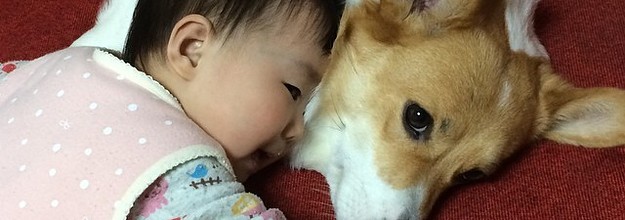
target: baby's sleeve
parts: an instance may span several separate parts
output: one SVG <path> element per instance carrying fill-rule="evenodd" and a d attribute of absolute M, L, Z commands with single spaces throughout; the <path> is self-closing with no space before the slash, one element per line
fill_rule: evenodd
<path fill-rule="evenodd" d="M 128 219 L 169 219 L 176 220 L 199 219 L 236 219 L 275 220 L 286 219 L 281 211 L 274 209 L 267 210 L 260 198 L 250 193 L 246 193 L 242 184 L 236 181 L 223 165 L 214 157 L 203 157 L 182 164 L 167 172 L 145 190 L 141 197 L 136 200 Z"/>

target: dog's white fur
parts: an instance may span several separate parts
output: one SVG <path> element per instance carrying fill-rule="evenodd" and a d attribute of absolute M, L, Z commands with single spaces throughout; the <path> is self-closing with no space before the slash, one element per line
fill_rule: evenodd
<path fill-rule="evenodd" d="M 548 54 L 546 50 L 539 40 L 534 30 L 534 13 L 539 1 L 531 0 L 507 0 L 506 17 L 506 21 L 508 29 L 508 34 L 510 46 L 513 51 L 523 52 L 531 56 L 548 58 Z"/>
<path fill-rule="evenodd" d="M 94 27 L 85 33 L 71 44 L 71 47 L 86 46 L 91 46 L 104 48 L 121 53 L 123 50 L 126 39 L 132 20 L 134 9 L 136 7 L 138 0 L 109 0 L 104 2 L 98 14 L 96 22 Z"/>

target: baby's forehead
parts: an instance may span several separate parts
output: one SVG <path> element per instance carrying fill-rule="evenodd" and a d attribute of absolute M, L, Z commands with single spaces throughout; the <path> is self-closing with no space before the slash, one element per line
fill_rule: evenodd
<path fill-rule="evenodd" d="M 308 40 L 321 41 L 329 30 L 330 17 L 320 9 L 316 8 L 310 4 L 293 4 L 293 6 L 285 6 L 281 8 L 266 10 L 262 16 L 250 21 L 246 24 L 239 27 L 245 28 L 244 32 L 257 32 L 274 33 L 278 37 L 282 37 L 292 35 L 303 40 Z"/>

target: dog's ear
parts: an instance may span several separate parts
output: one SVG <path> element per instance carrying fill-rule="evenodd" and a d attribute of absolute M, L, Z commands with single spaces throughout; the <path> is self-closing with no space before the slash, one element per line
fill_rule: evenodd
<path fill-rule="evenodd" d="M 546 65 L 541 68 L 542 73 L 542 87 L 540 91 L 540 109 L 539 124 L 543 126 L 542 136 L 548 139 L 563 143 L 588 147 L 606 147 L 617 146 L 625 144 L 625 90 L 613 88 L 575 88 L 551 72 L 551 68 Z"/>

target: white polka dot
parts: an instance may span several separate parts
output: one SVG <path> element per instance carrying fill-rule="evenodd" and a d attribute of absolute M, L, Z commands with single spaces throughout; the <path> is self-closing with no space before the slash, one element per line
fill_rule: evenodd
<path fill-rule="evenodd" d="M 48 72 L 46 71 L 42 73 L 42 76 L 47 76 Z"/>
<path fill-rule="evenodd" d="M 173 124 L 173 122 L 169 120 L 167 120 L 164 122 L 166 126 L 167 124 L 169 126 Z"/>
<path fill-rule="evenodd" d="M 57 70 L 55 74 L 58 75 L 60 75 L 62 72 L 62 70 L 58 69 L 60 70 Z"/>
<path fill-rule="evenodd" d="M 58 207 L 59 203 L 59 201 L 57 200 L 52 200 L 50 204 L 51 206 L 51 207 L 55 208 Z"/>
<path fill-rule="evenodd" d="M 95 110 L 98 106 L 98 104 L 94 102 L 92 102 L 89 106 L 89 107 L 91 110 Z"/>
<path fill-rule="evenodd" d="M 15 120 L 15 118 L 11 117 L 13 118 L 11 118 L 6 122 L 9 124 L 13 123 Z"/>
<path fill-rule="evenodd" d="M 65 93 L 65 91 L 63 90 L 61 90 L 57 92 L 57 97 L 62 97 Z"/>
<path fill-rule="evenodd" d="M 60 144 L 56 144 L 52 146 L 52 151 L 56 153 L 57 152 L 61 150 L 61 146 Z"/>
<path fill-rule="evenodd" d="M 88 188 L 89 186 L 89 181 L 87 180 L 82 180 L 80 183 L 79 187 L 84 190 Z"/>
<path fill-rule="evenodd" d="M 147 143 L 147 139 L 145 138 L 140 138 L 138 141 L 139 144 L 142 145 L 146 144 Z"/>
<path fill-rule="evenodd" d="M 63 129 L 67 130 L 71 128 L 71 125 L 69 121 L 65 120 L 61 120 L 60 122 L 59 120 L 59 127 L 60 125 Z"/>
<path fill-rule="evenodd" d="M 13 98 L 11 101 L 11 103 L 15 103 L 18 99 L 19 98 Z"/>
<path fill-rule="evenodd" d="M 40 117 L 42 115 L 43 111 L 44 110 L 40 109 L 36 111 L 35 114 L 36 117 Z"/>
<path fill-rule="evenodd" d="M 27 168 L 26 165 L 22 165 L 19 167 L 19 171 L 22 172 L 24 172 L 26 169 Z"/>
<path fill-rule="evenodd" d="M 86 216 L 85 216 L 81 219 L 84 220 L 88 220 L 90 219 Z"/>
<path fill-rule="evenodd" d="M 90 58 L 87 58 L 86 61 L 88 62 L 92 62 L 94 60 Z"/>
<path fill-rule="evenodd" d="M 68 57 L 67 55 L 64 59 L 63 57 L 63 60 L 68 60 L 72 58 L 72 56 L 70 55 Z"/>
<path fill-rule="evenodd" d="M 118 176 L 122 175 L 123 173 L 123 169 L 119 168 L 116 170 L 115 170 L 114 174 Z"/>
<path fill-rule="evenodd" d="M 127 106 L 128 110 L 133 112 L 138 110 L 138 105 L 136 104 L 131 104 Z"/>
<path fill-rule="evenodd" d="M 83 74 L 82 77 L 86 79 L 90 78 L 91 74 L 92 73 L 87 72 Z"/>
<path fill-rule="evenodd" d="M 88 156 L 90 156 L 92 153 L 93 152 L 91 148 L 87 148 L 86 150 L 85 148 L 84 154 Z"/>
<path fill-rule="evenodd" d="M 21 141 L 21 145 L 26 145 L 28 143 L 28 139 L 24 139 Z"/>
<path fill-rule="evenodd" d="M 18 205 L 20 209 L 21 208 L 25 208 L 27 205 L 28 204 L 24 201 L 20 201 Z"/>
<path fill-rule="evenodd" d="M 121 201 L 116 201 L 115 203 L 114 201 L 113 208 L 115 208 L 116 209 L 120 207 L 121 205 Z"/>
<path fill-rule="evenodd" d="M 55 169 L 50 169 L 48 174 L 50 175 L 48 176 L 52 176 L 51 177 L 56 175 L 57 174 L 57 170 Z"/>
<path fill-rule="evenodd" d="M 113 131 L 114 130 L 110 127 L 105 127 L 107 128 L 104 128 L 102 132 L 103 132 L 104 135 L 111 135 Z"/>
<path fill-rule="evenodd" d="M 118 80 L 123 80 L 126 78 L 124 77 L 125 76 L 119 75 L 115 78 Z"/>
<path fill-rule="evenodd" d="M 35 89 L 33 92 L 34 96 L 35 95 L 40 91 L 37 89 Z"/>

